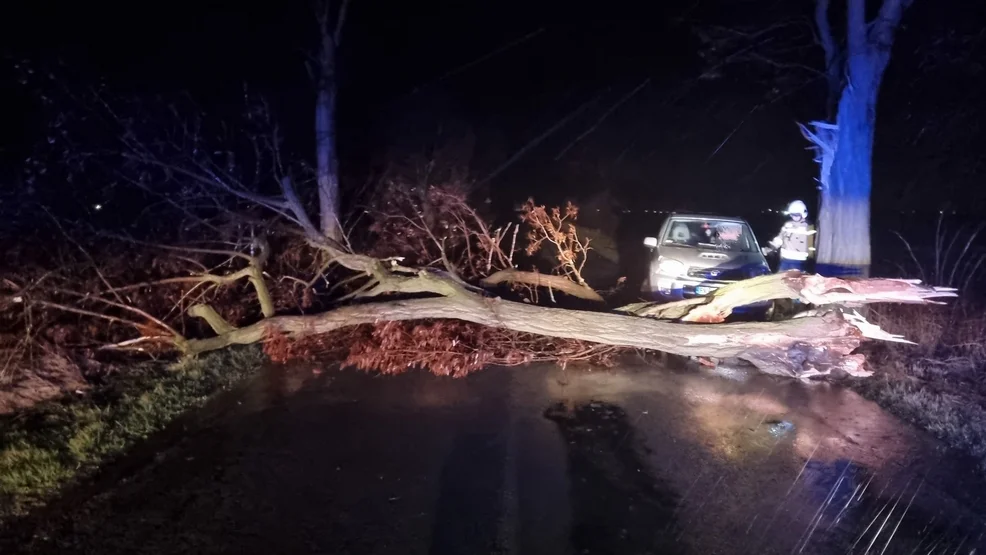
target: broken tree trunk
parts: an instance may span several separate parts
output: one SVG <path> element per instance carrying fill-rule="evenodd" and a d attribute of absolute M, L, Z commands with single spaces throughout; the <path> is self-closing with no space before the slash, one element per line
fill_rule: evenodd
<path fill-rule="evenodd" d="M 832 278 L 794 271 L 752 278 L 727 285 L 706 296 L 669 303 L 637 303 L 617 309 L 633 315 L 686 322 L 716 323 L 724 321 L 737 308 L 782 299 L 795 299 L 807 304 L 821 305 L 842 304 L 850 307 L 879 302 L 907 304 L 933 303 L 935 298 L 956 297 L 955 289 L 920 286 L 918 281 L 890 279 L 852 279 Z"/>
<path fill-rule="evenodd" d="M 350 305 L 316 315 L 272 317 L 242 328 L 235 328 L 211 315 L 208 321 L 218 335 L 212 338 L 185 340 L 180 346 L 186 353 L 196 354 L 232 345 L 256 343 L 275 332 L 295 337 L 326 333 L 343 327 L 390 321 L 433 319 L 454 319 L 520 332 L 685 355 L 746 360 L 765 373 L 795 377 L 825 375 L 837 370 L 854 375 L 866 375 L 863 356 L 851 354 L 865 338 L 900 340 L 866 323 L 857 315 L 847 315 L 837 310 L 779 322 L 728 324 L 685 324 L 632 315 L 541 307 L 487 296 L 442 274 L 384 265 L 361 256 L 348 266 L 372 276 L 370 283 L 359 296 L 366 298 L 391 293 L 431 293 L 438 296 Z M 775 295 L 785 288 L 795 298 L 811 298 L 815 305 L 851 300 L 858 303 L 895 301 L 922 303 L 933 297 L 954 296 L 954 292 L 922 287 L 914 283 L 891 280 L 851 281 L 809 277 L 796 272 L 775 277 L 773 285 L 753 284 L 758 291 L 762 285 Z M 691 308 L 701 313 L 711 301 Z M 752 296 L 759 299 L 767 293 L 757 293 Z M 688 311 L 677 319 L 689 317 Z M 736 291 L 737 298 L 747 298 Z"/>

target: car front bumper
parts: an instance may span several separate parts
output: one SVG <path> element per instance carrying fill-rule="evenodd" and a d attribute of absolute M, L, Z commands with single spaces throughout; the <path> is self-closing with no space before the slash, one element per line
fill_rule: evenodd
<path fill-rule="evenodd" d="M 703 280 L 680 276 L 670 276 L 658 275 L 653 277 L 645 283 L 643 293 L 653 299 L 667 302 L 705 296 L 722 287 L 736 282 L 731 281 Z M 763 309 L 770 306 L 770 301 L 764 301 L 741 308 L 748 309 Z"/>

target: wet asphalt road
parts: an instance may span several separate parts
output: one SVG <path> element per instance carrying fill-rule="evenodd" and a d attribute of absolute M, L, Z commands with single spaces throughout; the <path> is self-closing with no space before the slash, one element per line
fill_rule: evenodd
<path fill-rule="evenodd" d="M 70 493 L 46 515 L 2 533 L 2 553 L 220 553 L 485 554 L 866 553 L 982 553 L 984 525 L 980 482 L 964 462 L 951 459 L 931 441 L 850 392 L 829 386 L 806 386 L 737 372 L 724 378 L 697 371 L 627 368 L 606 372 L 546 367 L 491 369 L 457 381 L 417 372 L 386 378 L 357 373 L 274 368 L 247 386 L 108 469 L 95 484 Z"/>

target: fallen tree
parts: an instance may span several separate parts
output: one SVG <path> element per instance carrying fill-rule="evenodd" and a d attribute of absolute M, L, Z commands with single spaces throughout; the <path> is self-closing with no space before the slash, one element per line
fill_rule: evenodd
<path fill-rule="evenodd" d="M 585 360 L 620 349 L 661 351 L 678 355 L 747 361 L 765 373 L 801 378 L 838 373 L 867 376 L 864 357 L 854 351 L 864 340 L 905 341 L 868 323 L 851 307 L 873 303 L 933 303 L 956 292 L 895 279 L 844 280 L 791 272 L 751 279 L 726 286 L 706 297 L 667 304 L 639 303 L 614 309 L 582 276 L 591 244 L 575 228 L 579 210 L 573 205 L 548 209 L 529 200 L 520 206 L 520 221 L 496 227 L 468 203 L 468 187 L 457 182 L 438 184 L 394 178 L 381 181 L 362 214 L 369 220 L 360 249 L 324 235 L 308 212 L 288 167 L 282 164 L 278 137 L 252 137 L 252 165 L 225 154 L 236 146 L 197 147 L 205 139 L 185 136 L 196 126 L 173 125 L 174 139 L 161 132 L 145 137 L 125 119 L 107 119 L 119 125 L 116 158 L 86 167 L 116 167 L 155 210 L 161 225 L 146 229 L 145 238 L 113 237 L 120 246 L 111 265 L 106 255 L 91 249 L 107 249 L 107 235 L 84 236 L 89 226 L 59 227 L 66 245 L 56 266 L 22 265 L 0 283 L 0 323 L 23 334 L 15 341 L 18 350 L 37 343 L 43 331 L 70 327 L 76 344 L 193 356 L 232 345 L 312 338 L 359 326 L 379 328 L 390 322 L 458 321 L 504 333 L 479 335 L 462 326 L 431 327 L 431 336 L 394 344 L 364 333 L 359 355 L 364 367 L 385 359 L 390 367 L 443 366 L 443 357 L 457 359 L 455 368 L 473 370 L 484 361 Z M 736 307 L 791 299 L 815 308 L 785 321 L 726 323 Z M 472 363 L 460 363 L 471 352 L 459 349 L 458 333 L 472 333 Z M 591 302 L 592 311 L 565 308 L 564 295 Z M 531 262 L 541 248 L 554 265 L 546 272 Z M 257 167 L 274 168 L 269 174 L 255 171 Z M 170 217 L 182 225 L 167 226 Z"/>
<path fill-rule="evenodd" d="M 866 322 L 852 307 L 873 303 L 929 303 L 957 295 L 953 289 L 930 287 L 913 281 L 884 279 L 840 279 L 792 272 L 758 277 L 728 285 L 705 297 L 664 304 L 640 303 L 607 310 L 604 298 L 581 279 L 580 273 L 588 247 L 578 242 L 573 223 L 562 221 L 555 210 L 555 227 L 534 226 L 529 238 L 534 245 L 555 244 L 561 265 L 559 275 L 512 268 L 514 240 L 506 253 L 499 245 L 508 235 L 502 230 L 493 231 L 461 200 L 450 200 L 448 193 L 426 195 L 441 199 L 446 211 L 429 223 L 419 205 L 409 205 L 412 216 L 389 216 L 387 222 L 402 222 L 419 233 L 413 248 L 419 259 L 434 261 L 431 267 L 404 266 L 404 257 L 381 258 L 358 254 L 320 234 L 307 217 L 289 179 L 281 180 L 283 199 L 276 207 L 293 215 L 318 263 L 313 279 L 292 278 L 308 294 L 315 280 L 333 271 L 341 291 L 322 311 L 312 314 L 277 314 L 268 271 L 271 246 L 261 238 L 251 241 L 248 252 L 195 247 L 158 246 L 169 254 L 223 256 L 222 271 L 204 270 L 185 277 L 173 277 L 116 286 L 94 265 L 96 290 L 78 291 L 39 282 L 15 287 L 2 305 L 55 310 L 135 327 L 140 334 L 115 346 L 153 345 L 192 356 L 230 346 L 264 342 L 280 336 L 296 342 L 356 326 L 381 326 L 388 322 L 454 320 L 520 334 L 580 342 L 574 345 L 541 347 L 539 359 L 550 358 L 554 348 L 559 361 L 580 358 L 569 353 L 584 352 L 589 360 L 596 351 L 581 344 L 653 351 L 714 359 L 741 359 L 768 374 L 804 378 L 841 373 L 856 376 L 869 376 L 863 355 L 854 352 L 864 340 L 906 341 Z M 171 323 L 122 296 L 159 286 L 181 286 L 180 300 L 188 299 L 200 286 L 235 287 L 240 281 L 248 282 L 260 311 L 254 322 L 231 322 L 207 301 L 183 306 Z M 795 300 L 815 308 L 786 321 L 725 323 L 735 308 L 785 299 Z M 575 310 L 537 303 L 537 289 L 547 289 L 553 305 L 556 292 L 595 302 L 599 310 Z M 407 365 L 443 365 L 442 353 L 406 353 Z M 508 352 L 506 359 L 520 362 L 533 359 L 528 352 L 512 353 L 501 345 L 477 345 L 475 364 L 487 359 L 478 352 L 484 349 Z M 533 293 L 521 302 L 495 295 L 490 289 L 507 285 Z M 407 345 L 408 349 L 444 349 L 450 359 L 456 338 L 443 342 Z M 206 336 L 187 324 L 186 317 L 206 322 L 213 335 Z M 543 221 L 551 221 L 551 213 L 529 202 L 526 206 Z M 517 336 L 501 335 L 497 341 L 513 345 Z M 469 268 L 470 281 L 458 274 L 462 267 Z M 443 217 L 457 222 L 450 233 Z M 407 239 L 408 235 L 391 228 L 390 232 Z M 397 359 L 370 355 L 367 360 Z M 573 219 L 576 212 L 571 206 L 566 213 Z M 206 259 L 195 262 L 205 270 Z M 460 247 L 450 256 L 452 243 Z"/>
<path fill-rule="evenodd" d="M 514 333 L 599 345 L 715 359 L 741 359 L 768 374 L 804 378 L 841 373 L 856 376 L 869 376 L 863 355 L 854 352 L 864 340 L 906 341 L 866 322 L 852 307 L 873 303 L 929 303 L 957 295 L 953 289 L 931 287 L 912 281 L 885 279 L 839 279 L 793 272 L 759 277 L 728 285 L 705 297 L 664 304 L 640 303 L 607 310 L 603 296 L 589 287 L 579 275 L 587 249 L 584 244 L 564 245 L 563 237 L 577 237 L 573 228 L 563 235 L 557 230 L 541 231 L 556 241 L 534 241 L 556 245 L 563 273 L 552 275 L 506 267 L 513 259 L 513 245 L 508 253 L 499 248 L 507 233 L 484 226 L 464 232 L 464 224 L 443 236 L 429 226 L 445 227 L 440 218 L 431 224 L 423 218 L 391 218 L 420 230 L 419 259 L 433 260 L 433 267 L 404 266 L 403 257 L 378 258 L 356 253 L 318 233 L 304 212 L 288 178 L 283 180 L 282 210 L 288 210 L 301 225 L 307 248 L 320 255 L 314 279 L 293 278 L 307 295 L 315 279 L 334 271 L 337 287 L 344 287 L 322 311 L 312 314 L 277 314 L 268 271 L 271 247 L 265 239 L 252 240 L 248 251 L 160 246 L 164 251 L 225 257 L 221 271 L 203 270 L 186 277 L 174 277 L 116 286 L 95 266 L 95 289 L 77 291 L 38 282 L 17 287 L 4 298 L 3 307 L 19 306 L 60 311 L 135 327 L 140 334 L 115 346 L 153 345 L 192 356 L 230 346 L 264 342 L 276 336 L 298 341 L 352 327 L 411 321 L 454 320 Z M 155 286 L 181 286 L 180 300 L 188 299 L 200 286 L 232 287 L 247 281 L 260 310 L 253 322 L 229 321 L 208 301 L 184 306 L 171 323 L 123 297 Z M 815 308 L 792 319 L 768 322 L 725 323 L 735 308 L 789 298 Z M 576 310 L 537 303 L 536 289 L 548 289 L 552 305 L 556 303 L 553 291 L 596 302 L 597 310 Z M 497 296 L 488 288 L 509 285 L 535 293 L 520 302 Z M 550 345 L 538 352 L 541 360 L 558 348 L 558 361 L 579 358 L 566 353 L 582 350 L 589 359 L 594 350 Z M 442 353 L 421 356 L 409 351 L 407 366 L 442 364 Z M 448 350 L 457 340 L 411 346 L 407 348 Z M 205 322 L 213 335 L 208 336 L 188 325 L 187 317 Z M 521 362 L 532 358 L 522 352 L 505 358 Z M 463 208 L 469 216 L 455 221 L 481 220 L 471 209 Z M 463 247 L 450 257 L 447 247 L 455 242 Z M 460 267 L 470 267 L 470 281 L 458 274 Z M 499 347 L 478 345 L 475 361 L 482 361 L 479 350 Z M 504 335 L 498 340 L 515 343 L 516 336 Z M 206 269 L 205 259 L 195 262 Z M 537 214 L 551 214 L 539 208 Z"/>
<path fill-rule="evenodd" d="M 956 296 L 953 290 L 922 286 L 914 282 L 897 280 L 845 280 L 790 272 L 737 283 L 718 295 L 665 305 L 635 307 L 630 310 L 652 314 L 644 316 L 574 310 L 537 306 L 491 297 L 441 273 L 385 265 L 376 260 L 350 255 L 339 259 L 351 269 L 363 272 L 371 283 L 354 297 L 364 299 L 393 294 L 434 294 L 430 297 L 354 304 L 311 316 L 281 316 L 270 318 L 236 329 L 203 304 L 193 308 L 192 314 L 206 319 L 217 335 L 209 338 L 181 341 L 180 347 L 185 353 L 196 354 L 233 345 L 259 342 L 273 333 L 297 337 L 327 333 L 344 327 L 384 322 L 429 319 L 455 319 L 511 331 L 690 356 L 741 359 L 770 374 L 802 378 L 829 374 L 837 370 L 853 376 L 868 376 L 863 355 L 851 354 L 866 339 L 904 341 L 866 322 L 857 314 L 833 309 L 784 321 L 724 324 L 686 324 L 693 321 L 722 322 L 734 308 L 756 301 L 786 298 L 799 299 L 820 306 L 842 303 L 864 304 L 879 302 L 929 303 L 936 298 Z M 677 322 L 659 320 L 653 316 L 674 318 Z"/>

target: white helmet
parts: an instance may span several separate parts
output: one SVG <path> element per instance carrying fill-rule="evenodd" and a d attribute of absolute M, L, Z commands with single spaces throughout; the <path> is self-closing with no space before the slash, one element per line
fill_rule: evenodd
<path fill-rule="evenodd" d="M 808 215 L 808 212 L 806 204 L 800 200 L 795 200 L 790 203 L 784 213 L 787 215 L 800 215 L 804 219 L 806 219 Z"/>

